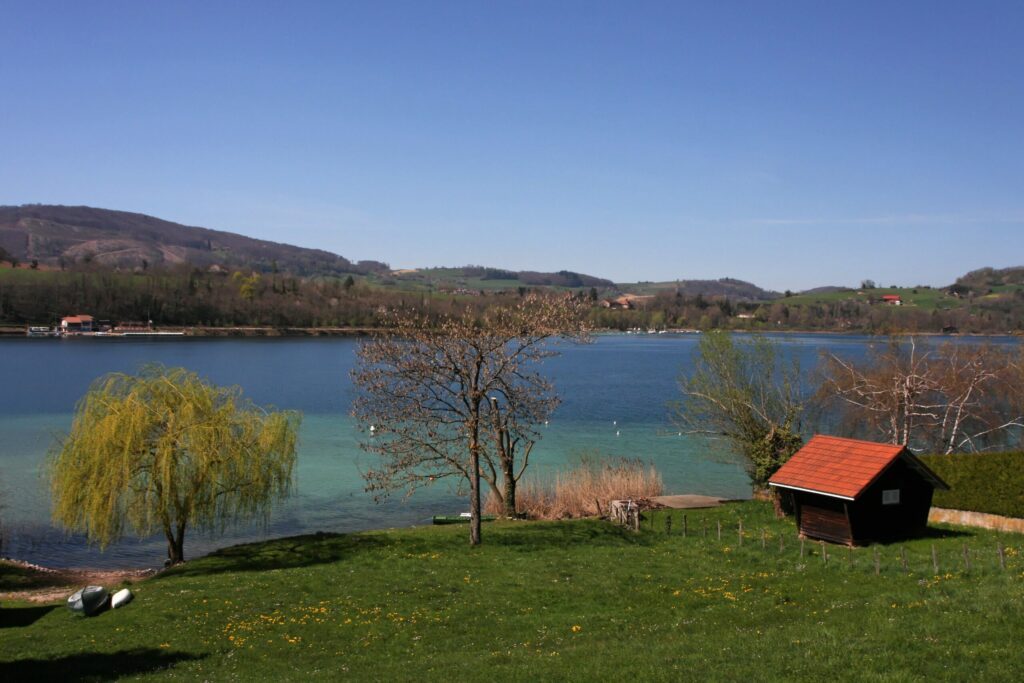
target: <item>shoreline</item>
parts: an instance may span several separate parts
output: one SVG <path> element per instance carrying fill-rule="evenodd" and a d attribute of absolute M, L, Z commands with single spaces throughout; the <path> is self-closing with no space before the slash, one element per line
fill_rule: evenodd
<path fill-rule="evenodd" d="M 163 327 L 151 333 L 105 334 L 74 334 L 62 338 L 131 339 L 218 338 L 305 338 L 328 337 L 364 337 L 386 332 L 388 328 L 370 327 L 292 327 L 246 326 L 210 327 L 204 326 Z M 781 329 L 769 330 L 734 329 L 726 331 L 738 334 L 799 335 L 863 336 L 885 338 L 905 336 L 967 338 L 1004 337 L 1019 338 L 1024 337 L 1024 331 L 946 333 L 930 331 L 897 331 L 885 333 L 876 333 L 860 330 Z M 656 336 L 663 334 L 692 336 L 708 332 L 708 330 L 686 329 L 669 329 L 657 332 L 629 331 L 606 328 L 592 330 L 595 335 Z M 27 338 L 25 325 L 13 326 L 0 326 L 0 338 Z M 53 339 L 58 337 L 40 337 Z"/>
<path fill-rule="evenodd" d="M 12 586 L 6 589 L 0 589 L 0 600 L 9 601 L 13 600 L 37 603 L 48 603 L 65 599 L 68 595 L 84 585 L 95 585 L 116 586 L 131 585 L 158 575 L 161 570 L 153 569 L 106 569 L 84 568 L 52 568 L 21 560 L 5 557 L 0 559 L 0 572 L 13 574 Z"/>

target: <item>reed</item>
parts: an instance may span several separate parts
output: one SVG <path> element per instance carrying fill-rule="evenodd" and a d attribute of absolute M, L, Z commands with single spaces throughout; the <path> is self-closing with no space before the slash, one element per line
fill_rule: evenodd
<path fill-rule="evenodd" d="M 520 482 L 517 492 L 517 510 L 531 519 L 563 519 L 605 514 L 611 500 L 648 498 L 663 494 L 663 482 L 660 474 L 654 466 L 636 459 L 611 459 L 583 458 L 580 463 L 555 475 L 554 481 L 543 481 L 530 477 Z M 493 494 L 489 494 L 485 502 L 486 513 L 501 514 L 502 510 L 498 500 Z"/>

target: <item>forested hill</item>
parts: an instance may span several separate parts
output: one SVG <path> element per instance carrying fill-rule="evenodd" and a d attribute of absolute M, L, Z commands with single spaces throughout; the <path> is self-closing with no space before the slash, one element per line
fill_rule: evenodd
<path fill-rule="evenodd" d="M 728 298 L 734 301 L 767 302 L 780 297 L 780 293 L 764 289 L 752 283 L 733 278 L 722 278 L 715 280 L 682 280 L 659 282 L 622 283 L 616 286 L 623 291 L 643 295 L 664 292 L 677 293 L 685 297 L 719 297 Z"/>
<path fill-rule="evenodd" d="M 20 206 L 0 206 L 0 249 L 24 263 L 35 261 L 44 265 L 65 267 L 86 263 L 128 269 L 167 266 L 185 263 L 200 267 L 219 266 L 269 272 L 275 269 L 299 275 L 330 274 L 367 274 L 389 271 L 386 264 L 373 261 L 352 262 L 341 256 L 329 252 L 256 239 L 233 233 L 183 225 L 142 214 L 80 206 L 24 205 Z"/>

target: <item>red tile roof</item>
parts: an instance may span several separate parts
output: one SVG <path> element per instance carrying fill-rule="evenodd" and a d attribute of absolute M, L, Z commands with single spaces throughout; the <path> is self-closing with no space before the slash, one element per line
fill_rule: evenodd
<path fill-rule="evenodd" d="M 795 488 L 854 500 L 906 450 L 903 445 L 884 444 L 822 435 L 816 435 L 781 467 L 769 481 L 770 485 L 788 488 Z"/>

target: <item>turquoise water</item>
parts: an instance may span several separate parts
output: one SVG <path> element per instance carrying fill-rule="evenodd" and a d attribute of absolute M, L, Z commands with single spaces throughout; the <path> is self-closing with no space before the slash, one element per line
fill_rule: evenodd
<path fill-rule="evenodd" d="M 17 339 L 0 341 L 0 374 L 6 389 L 0 396 L 0 514 L 3 527 L 4 555 L 51 566 L 158 567 L 166 555 L 163 539 L 126 540 L 101 553 L 76 536 L 67 536 L 49 524 L 49 500 L 42 474 L 46 452 L 70 424 L 74 405 L 95 378 L 109 371 L 133 371 L 147 361 L 191 368 L 218 384 L 239 384 L 253 401 L 304 412 L 295 495 L 275 510 L 268 528 L 245 526 L 215 538 L 193 535 L 186 539 L 186 556 L 198 556 L 217 547 L 251 540 L 323 530 L 337 532 L 428 523 L 431 515 L 466 510 L 466 499 L 443 483 L 404 499 L 401 494 L 380 505 L 364 492 L 361 472 L 373 462 L 358 446 L 358 437 L 348 413 L 353 390 L 349 377 L 357 342 L 349 339 L 198 339 L 150 340 L 90 339 L 64 340 Z M 678 377 L 688 366 L 698 338 L 690 335 L 607 335 L 586 346 L 564 346 L 562 355 L 544 365 L 564 400 L 531 456 L 530 472 L 537 476 L 550 474 L 580 455 L 595 454 L 643 458 L 658 466 L 669 492 L 694 492 L 729 497 L 747 497 L 751 493 L 742 469 L 705 441 L 679 435 L 671 425 L 667 404 L 678 397 Z M 822 348 L 849 356 L 863 356 L 871 337 L 779 335 L 785 352 L 799 357 L 804 368 L 812 369 Z"/>

